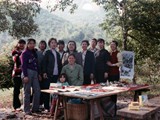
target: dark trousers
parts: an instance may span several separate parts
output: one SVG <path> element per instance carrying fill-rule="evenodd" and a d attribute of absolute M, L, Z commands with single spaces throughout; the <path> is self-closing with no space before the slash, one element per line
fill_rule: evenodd
<path fill-rule="evenodd" d="M 104 78 L 104 73 L 106 73 L 100 70 L 96 70 L 95 76 L 96 78 L 96 83 L 105 83 L 107 80 L 107 78 Z"/>
<path fill-rule="evenodd" d="M 108 78 L 110 82 L 119 81 L 120 77 L 120 74 L 116 74 L 118 75 L 109 75 L 109 77 Z M 117 95 L 112 95 L 111 97 L 112 101 L 116 104 L 117 103 Z M 118 105 L 115 105 L 115 106 L 115 114 L 116 116 L 117 106 Z"/>
<path fill-rule="evenodd" d="M 120 77 L 120 74 L 116 74 L 118 75 L 109 75 L 108 79 L 110 82 L 119 81 Z"/>
<path fill-rule="evenodd" d="M 90 75 L 84 75 L 84 78 L 83 85 L 87 85 L 91 84 L 91 82 Z"/>
<path fill-rule="evenodd" d="M 58 75 L 53 75 L 55 76 L 49 77 L 49 78 L 42 81 L 41 86 L 42 89 L 49 89 L 50 83 L 57 83 Z M 41 93 L 42 95 L 42 100 L 44 104 L 44 108 L 48 110 L 50 109 L 49 102 L 50 98 L 50 94 L 46 93 Z"/>
<path fill-rule="evenodd" d="M 20 108 L 21 107 L 21 103 L 19 97 L 20 91 L 21 85 L 22 87 L 22 82 L 21 77 L 14 77 L 13 80 L 14 85 L 13 94 L 13 105 L 14 109 Z"/>

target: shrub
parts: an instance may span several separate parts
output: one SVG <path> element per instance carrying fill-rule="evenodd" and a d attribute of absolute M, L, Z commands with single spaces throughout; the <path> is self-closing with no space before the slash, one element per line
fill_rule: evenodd
<path fill-rule="evenodd" d="M 0 89 L 9 88 L 13 86 L 12 78 L 12 74 L 11 76 L 12 72 L 13 66 L 12 56 L 8 55 L 1 54 L 0 57 Z"/>

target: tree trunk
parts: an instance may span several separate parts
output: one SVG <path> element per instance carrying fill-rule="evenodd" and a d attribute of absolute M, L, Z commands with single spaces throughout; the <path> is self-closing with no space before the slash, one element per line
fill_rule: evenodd
<path fill-rule="evenodd" d="M 127 32 L 124 28 L 123 35 L 123 49 L 126 50 L 127 50 Z"/>

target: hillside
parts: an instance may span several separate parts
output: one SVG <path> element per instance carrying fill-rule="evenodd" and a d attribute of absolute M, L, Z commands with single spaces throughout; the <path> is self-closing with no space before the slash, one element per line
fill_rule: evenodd
<path fill-rule="evenodd" d="M 58 39 L 63 39 L 67 41 L 70 40 L 74 40 L 78 42 L 84 39 L 90 39 L 94 37 L 98 38 L 100 37 L 105 38 L 105 34 L 104 33 L 98 26 L 98 24 L 94 24 L 94 23 L 98 23 L 96 18 L 91 21 L 86 19 L 91 19 L 92 15 L 96 13 L 91 12 L 87 13 L 84 14 L 84 18 L 82 18 L 82 16 L 80 20 L 80 15 L 81 17 L 82 15 L 83 10 L 81 13 L 76 14 L 70 18 L 70 21 L 63 18 L 56 15 L 44 9 L 41 9 L 41 11 L 39 15 L 35 18 L 36 24 L 38 24 L 39 28 L 39 32 L 31 37 L 35 38 L 38 42 L 39 41 L 43 39 L 47 41 L 49 38 L 54 37 Z M 1 33 L 0 36 L 0 41 L 1 45 L 8 43 L 10 42 L 8 41 L 13 41 L 13 38 L 6 33 Z M 101 17 L 98 19 L 102 19 Z M 66 18 L 69 19 L 69 17 Z M 79 21 L 78 19 L 79 17 Z M 76 22 L 77 20 L 77 24 Z M 89 22 L 90 21 L 92 22 Z"/>

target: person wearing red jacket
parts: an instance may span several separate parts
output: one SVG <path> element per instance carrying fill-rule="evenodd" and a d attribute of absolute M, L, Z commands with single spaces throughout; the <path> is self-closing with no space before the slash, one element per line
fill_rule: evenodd
<path fill-rule="evenodd" d="M 110 43 L 110 49 L 109 54 L 110 52 L 111 60 L 110 58 L 111 65 L 108 66 L 110 66 L 109 73 L 109 77 L 108 78 L 110 82 L 119 81 L 120 77 L 120 73 L 119 68 L 122 64 L 122 56 L 120 52 L 120 50 L 119 52 L 117 48 L 118 46 L 118 42 L 114 40 Z"/>
<path fill-rule="evenodd" d="M 19 97 L 20 92 L 20 88 L 22 84 L 21 75 L 21 65 L 20 56 L 25 47 L 26 42 L 22 39 L 20 39 L 17 44 L 13 51 L 12 52 L 12 59 L 13 57 L 14 67 L 12 73 L 13 81 L 14 85 L 13 94 L 13 107 L 15 110 L 19 110 L 20 106 L 21 108 L 21 103 Z"/>

